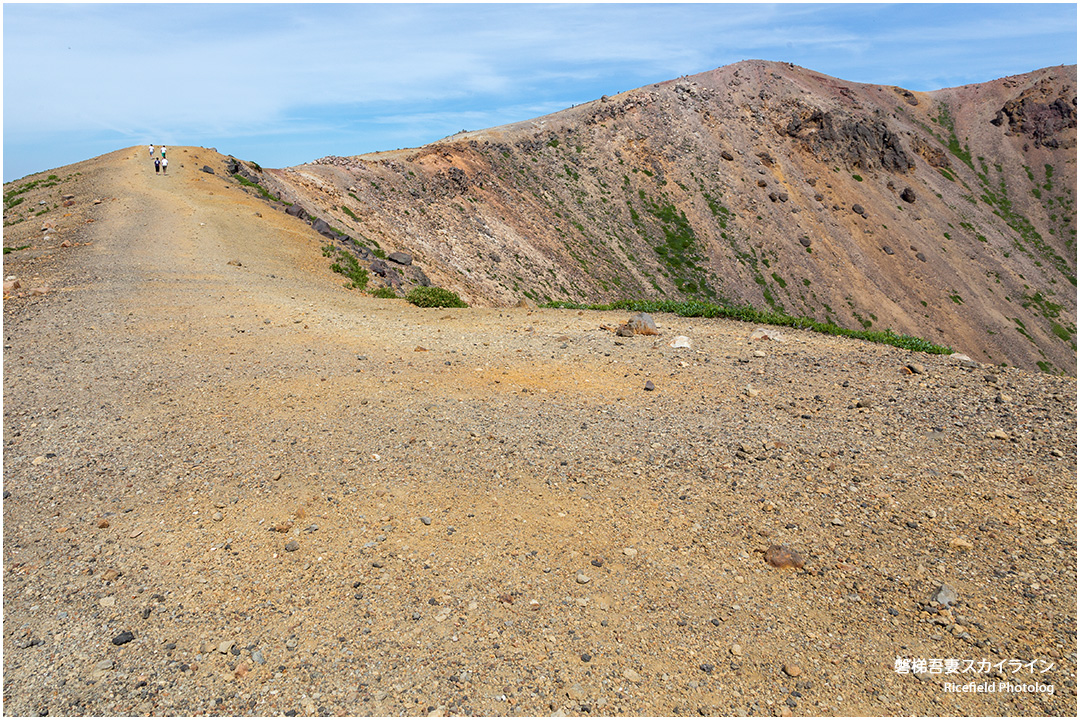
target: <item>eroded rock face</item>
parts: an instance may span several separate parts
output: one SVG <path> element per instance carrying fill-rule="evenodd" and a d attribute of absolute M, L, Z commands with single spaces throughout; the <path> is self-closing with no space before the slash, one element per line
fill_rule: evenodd
<path fill-rule="evenodd" d="M 865 169 L 880 169 L 897 172 L 906 172 L 914 166 L 901 144 L 899 138 L 883 120 L 857 118 L 830 111 L 814 110 L 797 111 L 784 130 L 789 136 L 801 139 L 814 154 L 822 158 L 834 158 L 843 160 L 853 167 Z"/>
<path fill-rule="evenodd" d="M 998 111 L 991 123 L 997 126 L 1007 126 L 1009 131 L 1032 139 L 1035 146 L 1059 147 L 1060 141 L 1057 136 L 1062 130 L 1077 127 L 1077 100 L 1075 88 L 1045 80 L 1009 101 Z"/>

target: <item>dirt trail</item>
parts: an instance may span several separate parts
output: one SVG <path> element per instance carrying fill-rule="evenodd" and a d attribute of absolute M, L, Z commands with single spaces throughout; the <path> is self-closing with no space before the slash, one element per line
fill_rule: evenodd
<path fill-rule="evenodd" d="M 76 196 L 45 235 L 25 223 L 5 229 L 5 246 L 34 245 L 5 257 L 5 273 L 48 285 L 47 294 L 12 293 L 4 306 L 4 706 L 6 714 L 555 714 L 1075 714 L 1075 382 L 789 330 L 780 342 L 750 343 L 751 325 L 658 315 L 661 337 L 616 338 L 611 330 L 626 314 L 512 309 L 424 310 L 346 290 L 321 255 L 319 235 L 223 177 L 224 159 L 207 149 L 173 148 L 169 176 L 155 176 L 143 147 L 72 166 L 82 173 L 49 192 Z M 949 693 L 941 675 L 896 672 L 896 657 L 1038 661 L 1053 668 L 1023 681 L 1055 685 L 1055 692 Z M 803 570 L 777 570 L 762 559 L 771 544 L 787 544 L 807 559 Z M 927 604 L 943 582 L 960 595 L 952 610 Z M 675 335 L 690 337 L 692 349 L 670 348 Z"/>

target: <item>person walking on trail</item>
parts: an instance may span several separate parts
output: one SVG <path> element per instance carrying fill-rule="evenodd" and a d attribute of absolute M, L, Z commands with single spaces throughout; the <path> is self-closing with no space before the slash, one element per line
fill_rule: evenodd
<path fill-rule="evenodd" d="M 165 158 L 166 154 L 166 148 L 167 147 L 163 146 L 161 148 L 161 155 L 163 159 Z"/>
<path fill-rule="evenodd" d="M 168 160 L 164 158 L 161 161 L 162 173 L 167 175 Z"/>
<path fill-rule="evenodd" d="M 160 162 L 161 161 L 156 158 L 154 160 L 155 172 L 156 174 L 160 172 Z"/>
<path fill-rule="evenodd" d="M 153 144 L 149 145 L 149 154 L 151 158 L 154 156 L 154 152 L 155 148 Z"/>

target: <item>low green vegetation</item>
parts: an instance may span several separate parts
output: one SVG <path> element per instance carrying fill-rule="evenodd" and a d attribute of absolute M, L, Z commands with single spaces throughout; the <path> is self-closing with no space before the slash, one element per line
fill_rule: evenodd
<path fill-rule="evenodd" d="M 360 266 L 355 256 L 348 252 L 340 249 L 329 243 L 322 247 L 324 257 L 337 259 L 329 266 L 332 271 L 343 275 L 350 280 L 347 287 L 363 290 L 369 281 L 368 271 Z"/>
<path fill-rule="evenodd" d="M 274 195 L 258 183 L 252 182 L 238 173 L 232 175 L 232 177 L 240 183 L 241 185 L 255 189 L 261 196 L 268 200 L 280 202 L 280 198 Z"/>
<path fill-rule="evenodd" d="M 11 190 L 4 193 L 4 210 L 9 210 L 23 202 L 24 198 L 19 196 L 36 188 L 48 188 L 57 185 L 61 180 L 56 174 L 51 174 L 44 178 L 40 178 L 16 187 Z"/>
<path fill-rule="evenodd" d="M 5 255 L 15 251 L 19 251 L 31 248 L 30 244 L 17 247 L 3 247 L 3 254 Z"/>
<path fill-rule="evenodd" d="M 419 307 L 432 308 L 438 307 L 453 308 L 465 308 L 469 306 L 455 293 L 446 289 L 432 286 L 433 287 L 416 287 L 409 291 L 405 298 L 408 302 Z"/>
<path fill-rule="evenodd" d="M 397 292 L 391 287 L 387 286 L 383 286 L 375 289 L 371 294 L 376 298 L 389 299 L 393 299 L 398 297 Z"/>
<path fill-rule="evenodd" d="M 725 306 L 694 300 L 679 301 L 663 300 L 622 300 L 607 304 L 588 304 L 560 301 L 545 303 L 544 308 L 581 309 L 606 311 L 615 310 L 626 310 L 634 312 L 668 312 L 684 317 L 723 318 L 758 324 L 765 324 L 811 330 L 824 334 L 847 337 L 895 346 L 904 349 L 935 354 L 953 354 L 952 348 L 934 344 L 924 339 L 895 333 L 890 328 L 881 331 L 853 330 L 840 327 L 830 322 L 822 322 L 804 317 L 795 317 L 775 311 L 760 311 L 750 307 Z"/>

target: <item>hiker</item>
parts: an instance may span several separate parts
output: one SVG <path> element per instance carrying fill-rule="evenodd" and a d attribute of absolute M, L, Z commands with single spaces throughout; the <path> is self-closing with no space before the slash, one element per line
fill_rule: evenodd
<path fill-rule="evenodd" d="M 166 154 L 166 148 L 167 147 L 163 146 L 161 148 L 161 155 L 163 159 L 165 158 Z"/>
<path fill-rule="evenodd" d="M 155 149 L 153 144 L 149 145 L 149 152 L 151 159 L 154 155 L 154 151 Z"/>
<path fill-rule="evenodd" d="M 160 162 L 156 157 L 154 160 L 155 172 L 156 174 L 160 172 Z"/>
<path fill-rule="evenodd" d="M 167 173 L 168 160 L 164 158 L 161 161 L 162 173 L 165 174 Z"/>

